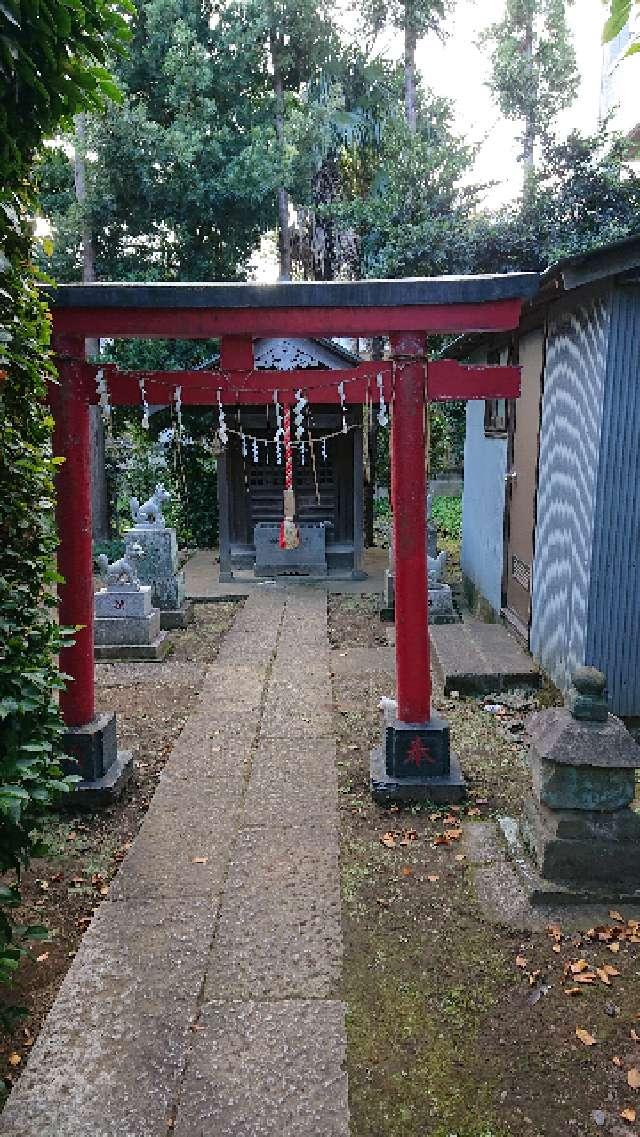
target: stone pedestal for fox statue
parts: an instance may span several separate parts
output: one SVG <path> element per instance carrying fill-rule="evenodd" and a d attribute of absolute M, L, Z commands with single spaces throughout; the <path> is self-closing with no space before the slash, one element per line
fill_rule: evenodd
<path fill-rule="evenodd" d="M 141 505 L 135 497 L 130 500 L 133 524 L 125 538 L 127 552 L 135 543 L 143 547 L 144 555 L 139 564 L 140 581 L 151 588 L 152 604 L 160 610 L 161 629 L 185 627 L 191 618 L 192 604 L 185 600 L 185 586 L 184 573 L 178 568 L 178 549 L 175 529 L 166 526 L 162 508 L 170 499 L 170 495 L 160 483 L 149 499 Z"/>

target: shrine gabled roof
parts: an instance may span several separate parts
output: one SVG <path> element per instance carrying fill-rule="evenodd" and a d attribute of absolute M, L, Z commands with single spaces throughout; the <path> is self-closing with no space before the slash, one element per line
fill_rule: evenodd
<path fill-rule="evenodd" d="M 539 280 L 537 273 L 511 273 L 499 275 L 460 276 L 331 282 L 281 282 L 273 284 L 193 282 L 184 283 L 104 282 L 59 285 L 45 289 L 54 308 L 197 308 L 328 308 L 397 307 L 479 303 L 513 299 L 527 299 L 535 294 Z"/>

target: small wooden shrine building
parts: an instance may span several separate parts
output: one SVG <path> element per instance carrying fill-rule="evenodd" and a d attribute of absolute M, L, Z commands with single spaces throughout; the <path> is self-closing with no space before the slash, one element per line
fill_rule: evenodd
<path fill-rule="evenodd" d="M 347 432 L 343 431 L 340 405 L 312 404 L 307 408 L 308 444 L 322 437 L 323 442 L 294 449 L 294 480 L 296 488 L 296 513 L 303 537 L 310 532 L 320 535 L 326 558 L 326 573 L 337 578 L 362 577 L 363 548 L 363 483 L 362 406 L 352 406 L 346 410 Z M 231 433 L 228 445 L 218 458 L 218 496 L 220 539 L 220 580 L 231 581 L 234 570 L 254 570 L 261 575 L 260 547 L 256 566 L 256 526 L 279 525 L 282 514 L 284 466 L 277 458 L 274 440 L 276 407 L 272 405 L 243 406 L 229 411 L 229 423 L 247 436 L 245 441 L 239 433 Z M 340 371 L 358 365 L 360 357 L 333 339 L 273 337 L 254 340 L 254 364 L 256 371 Z M 316 575 L 318 568 L 310 549 L 308 557 L 303 554 L 288 568 L 284 557 L 280 570 L 288 575 Z"/>

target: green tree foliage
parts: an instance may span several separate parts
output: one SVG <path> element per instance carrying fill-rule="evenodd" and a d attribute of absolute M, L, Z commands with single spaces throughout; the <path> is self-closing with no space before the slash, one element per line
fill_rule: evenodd
<path fill-rule="evenodd" d="M 53 514 L 55 458 L 51 455 L 51 422 L 45 403 L 47 381 L 55 381 L 48 354 L 49 316 L 37 293 L 37 276 L 31 262 L 31 230 L 29 218 L 34 208 L 24 184 L 35 150 L 60 121 L 89 106 L 98 106 L 113 89 L 103 65 L 107 54 L 127 37 L 123 8 L 107 0 L 51 0 L 43 4 L 29 0 L 5 0 L 0 6 L 0 401 L 0 872 L 6 881 L 0 888 L 0 982 L 9 982 L 29 941 L 47 933 L 38 927 L 17 928 L 10 919 L 10 909 L 20 903 L 17 885 L 22 867 L 39 851 L 35 830 L 39 814 L 71 784 L 60 768 L 62 729 L 55 695 L 62 681 L 53 661 L 63 639 L 52 613 L 53 555 L 56 541 Z"/>
<path fill-rule="evenodd" d="M 401 115 L 388 115 L 381 125 L 380 141 L 363 153 L 351 151 L 344 154 L 344 188 L 342 200 L 333 208 L 341 223 L 351 227 L 357 236 L 358 263 L 356 275 L 389 277 L 403 275 L 417 248 L 421 250 L 422 270 L 426 276 L 450 272 L 458 244 L 464 245 L 464 228 L 475 199 L 475 191 L 462 188 L 461 180 L 470 163 L 470 150 L 452 133 L 450 105 L 445 100 L 425 94 L 420 100 L 416 134 L 412 133 Z"/>
<path fill-rule="evenodd" d="M 603 30 L 603 43 L 609 43 L 614 40 L 629 22 L 632 17 L 634 4 L 640 7 L 640 0 L 610 0 L 610 13 Z M 640 52 L 640 35 L 636 33 L 631 42 L 625 54 L 628 56 Z"/>
<path fill-rule="evenodd" d="M 263 53 L 252 32 L 250 4 L 232 12 L 225 6 L 212 29 L 210 6 L 191 0 L 138 0 L 132 22 L 132 41 L 126 57 L 115 66 L 123 102 L 87 119 L 86 208 L 95 248 L 96 274 L 99 279 L 238 279 L 243 262 L 263 232 L 275 222 L 275 194 L 278 177 L 270 86 Z M 78 279 L 80 272 L 80 225 L 68 145 L 44 151 L 39 172 L 41 208 L 52 224 L 55 248 L 50 270 L 60 280 Z"/>
<path fill-rule="evenodd" d="M 47 3 L 43 0 L 4 0 L 0 7 L 0 175 L 5 186 L 14 186 L 24 176 L 31 158 L 43 137 L 82 108 L 103 106 L 106 98 L 117 95 L 117 90 L 104 64 L 111 53 L 120 49 L 129 35 L 122 15 L 126 0 L 117 4 L 106 0 L 57 0 Z"/>
<path fill-rule="evenodd" d="M 461 263 L 462 270 L 478 272 L 525 270 L 540 271 L 564 257 L 580 254 L 640 232 L 640 177 L 628 161 L 628 148 L 624 139 L 610 134 L 603 128 L 594 136 L 582 136 L 575 133 L 562 143 L 552 142 L 543 148 L 541 164 L 532 194 L 526 200 L 501 211 L 500 215 L 479 215 L 469 233 L 466 256 Z"/>
<path fill-rule="evenodd" d="M 566 21 L 566 9 L 573 0 L 506 0 L 505 11 L 502 19 L 489 27 L 484 38 L 492 47 L 492 77 L 490 85 L 506 118 L 523 122 L 522 157 L 526 190 L 533 174 L 536 143 L 549 139 L 558 113 L 571 104 L 576 95 L 579 81 L 575 53 Z"/>

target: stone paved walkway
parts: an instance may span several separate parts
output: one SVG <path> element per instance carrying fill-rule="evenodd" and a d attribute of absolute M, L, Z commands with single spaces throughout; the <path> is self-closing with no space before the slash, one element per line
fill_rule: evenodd
<path fill-rule="evenodd" d="M 344 1007 L 337 997 L 341 958 L 336 782 L 325 592 L 267 592 L 252 593 L 205 678 L 200 702 L 172 752 L 141 830 L 86 935 L 23 1073 L 0 1119 L 0 1137 L 327 1137 L 348 1137 Z"/>

